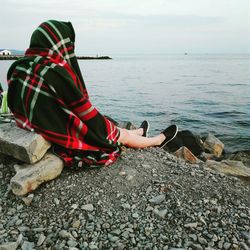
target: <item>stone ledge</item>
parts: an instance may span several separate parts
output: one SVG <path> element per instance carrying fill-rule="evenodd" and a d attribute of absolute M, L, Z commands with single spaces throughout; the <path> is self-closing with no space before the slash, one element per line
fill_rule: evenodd
<path fill-rule="evenodd" d="M 35 163 L 41 159 L 50 147 L 52 145 L 47 141 L 40 135 L 17 127 L 17 125 L 13 123 L 4 123 L 0 125 L 0 152 L 4 154 L 9 155 L 17 159 L 30 164 Z"/>

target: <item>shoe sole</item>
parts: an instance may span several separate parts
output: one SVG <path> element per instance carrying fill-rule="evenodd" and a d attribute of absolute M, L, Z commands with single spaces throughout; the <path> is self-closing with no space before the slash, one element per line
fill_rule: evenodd
<path fill-rule="evenodd" d="M 161 148 L 162 148 L 171 141 L 175 138 L 178 132 L 178 128 L 177 125 L 172 125 L 168 127 L 167 130 L 169 129 L 170 130 L 165 132 L 166 134 L 166 132 L 168 133 L 169 131 L 169 136 L 168 134 L 169 139 L 164 142 L 163 143 L 160 147 Z M 173 126 L 175 126 L 175 130 L 171 131 L 173 128 Z"/>
<path fill-rule="evenodd" d="M 144 133 L 144 127 L 141 126 L 139 127 L 143 129 L 143 135 L 141 136 L 146 137 L 148 137 L 148 133 L 150 126 L 149 122 L 147 121 L 146 121 L 148 126 L 145 132 L 145 136 Z"/>
<path fill-rule="evenodd" d="M 145 133 L 145 137 L 148 137 L 148 133 L 150 126 L 150 125 L 147 121 L 148 126 Z"/>

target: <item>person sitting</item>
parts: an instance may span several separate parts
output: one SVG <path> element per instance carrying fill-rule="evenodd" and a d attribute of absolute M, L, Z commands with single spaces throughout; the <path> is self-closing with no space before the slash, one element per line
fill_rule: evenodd
<path fill-rule="evenodd" d="M 75 48 L 75 33 L 71 22 L 66 22 L 53 20 L 49 20 L 39 25 L 32 35 L 29 48 L 25 51 L 25 56 L 12 64 L 7 74 L 8 84 L 8 104 L 9 108 L 14 115 L 16 123 L 20 127 L 40 134 L 47 140 L 53 144 L 53 152 L 63 158 L 65 165 L 71 166 L 96 165 L 108 165 L 114 162 L 120 155 L 122 145 L 135 148 L 142 148 L 154 146 L 162 147 L 176 135 L 177 131 L 177 125 L 172 125 L 154 137 L 148 138 L 146 136 L 149 125 L 147 121 L 143 122 L 140 128 L 133 130 L 129 130 L 117 127 L 112 121 L 103 115 L 92 105 L 74 52 Z"/>

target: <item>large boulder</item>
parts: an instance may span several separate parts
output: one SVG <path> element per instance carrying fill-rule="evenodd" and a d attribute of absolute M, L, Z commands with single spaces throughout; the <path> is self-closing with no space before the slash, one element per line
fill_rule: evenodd
<path fill-rule="evenodd" d="M 217 171 L 223 173 L 227 175 L 230 175 L 238 177 L 242 177 L 250 180 L 250 168 L 247 168 L 242 162 L 238 161 L 228 160 L 224 160 L 220 162 L 215 161 L 211 160 L 209 160 L 205 163 L 205 167 L 207 167 Z"/>
<path fill-rule="evenodd" d="M 0 125 L 0 152 L 4 154 L 9 155 L 17 159 L 30 164 L 34 163 L 40 160 L 51 146 L 51 144 L 47 141 L 40 135 L 17 127 L 17 125 L 13 123 L 5 123 Z"/>
<path fill-rule="evenodd" d="M 209 133 L 206 139 L 203 144 L 204 148 L 208 150 L 209 152 L 213 154 L 217 157 L 219 157 L 221 156 L 224 149 L 224 144 L 217 138 L 213 135 Z"/>
<path fill-rule="evenodd" d="M 48 152 L 43 158 L 43 159 L 36 163 L 31 165 L 30 164 L 16 165 L 15 166 L 16 175 L 11 179 L 10 184 L 13 193 L 17 195 L 24 195 L 36 189 L 41 183 L 54 179 L 59 176 L 62 171 L 63 167 L 63 161 L 58 157 Z"/>

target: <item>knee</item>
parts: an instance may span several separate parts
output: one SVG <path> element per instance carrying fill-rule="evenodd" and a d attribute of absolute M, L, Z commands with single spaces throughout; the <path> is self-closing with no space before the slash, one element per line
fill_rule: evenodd
<path fill-rule="evenodd" d="M 130 135 L 129 131 L 125 129 L 121 128 L 120 129 L 120 136 L 118 140 L 120 142 L 125 145 L 128 143 Z"/>

